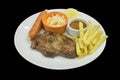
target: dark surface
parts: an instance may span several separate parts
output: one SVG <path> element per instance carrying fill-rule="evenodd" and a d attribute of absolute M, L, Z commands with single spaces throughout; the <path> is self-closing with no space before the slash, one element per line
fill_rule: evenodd
<path fill-rule="evenodd" d="M 49 76 L 48 78 L 53 78 L 53 75 L 62 79 L 63 77 L 77 79 L 86 78 L 86 76 L 91 76 L 93 79 L 95 74 L 97 79 L 100 78 L 104 79 L 104 77 L 113 77 L 113 75 L 117 74 L 117 70 L 116 70 L 118 66 L 116 63 L 120 63 L 115 61 L 118 61 L 118 58 L 114 55 L 117 55 L 116 50 L 114 50 L 115 46 L 114 40 L 115 38 L 113 34 L 118 31 L 114 31 L 117 26 L 116 27 L 114 23 L 115 21 L 115 16 L 117 16 L 116 5 L 114 1 L 108 1 L 106 4 L 105 2 L 100 0 L 101 1 L 95 0 L 97 1 L 92 1 L 90 0 L 89 2 L 86 0 L 84 2 L 81 0 L 68 0 L 70 1 L 62 0 L 38 0 L 26 1 L 26 2 L 21 0 L 17 0 L 12 2 L 6 2 L 10 5 L 7 5 L 4 3 L 7 7 L 4 7 L 3 11 L 1 12 L 4 12 L 5 18 L 3 19 L 5 23 L 4 22 L 4 27 L 7 31 L 5 33 L 7 32 L 7 40 L 4 42 L 7 44 L 7 50 L 5 50 L 4 55 L 5 55 L 2 60 L 5 74 L 6 75 L 12 74 L 13 76 L 10 77 L 14 77 L 14 75 L 16 75 L 20 77 L 32 77 L 34 74 L 34 78 L 37 77 L 39 77 L 39 79 L 43 78 L 45 79 Z M 20 55 L 17 51 L 14 45 L 14 35 L 17 28 L 23 20 L 32 15 L 45 9 L 64 8 L 70 8 L 70 7 L 74 8 L 91 16 L 101 23 L 101 24 L 105 30 L 107 35 L 109 36 L 105 49 L 101 55 L 94 61 L 89 64 L 79 68 L 68 70 L 62 71 L 58 71 L 46 69 L 42 68 L 32 64 L 27 61 L 22 57 Z M 89 4 L 84 4 L 87 2 Z M 46 75 L 46 77 L 42 77 L 45 75 Z M 4 47 L 5 49 L 6 47 L 6 46 Z M 66 75 L 67 73 L 68 75 L 68 76 Z M 55 73 L 58 72 L 57 74 Z M 114 7 L 113 5 L 114 3 Z"/>

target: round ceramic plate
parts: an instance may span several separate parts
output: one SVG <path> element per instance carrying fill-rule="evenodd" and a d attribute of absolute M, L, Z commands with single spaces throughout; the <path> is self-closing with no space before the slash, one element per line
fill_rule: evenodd
<path fill-rule="evenodd" d="M 53 58 L 49 58 L 44 56 L 38 51 L 30 48 L 31 43 L 32 42 L 28 40 L 28 33 L 32 26 L 39 14 L 40 13 L 35 13 L 37 14 L 34 14 L 23 21 L 18 27 L 15 33 L 14 38 L 14 43 L 17 50 L 22 57 L 28 61 L 38 66 L 45 68 L 59 70 L 71 69 L 80 67 L 89 63 L 96 59 L 102 52 L 104 49 L 106 44 L 106 40 L 99 46 L 95 52 L 90 55 L 88 55 L 81 59 L 78 58 L 72 59 L 61 57 L 60 56 Z M 90 16 L 82 12 L 78 12 L 80 13 L 80 18 L 82 18 L 88 21 L 89 20 L 91 20 L 93 24 L 97 24 L 100 25 L 100 28 L 103 32 L 105 35 L 105 32 L 101 24 L 96 20 Z M 48 10 L 48 12 L 54 11 L 58 11 L 62 12 L 66 9 L 50 9 L 52 10 Z M 66 31 L 64 34 L 64 35 L 69 36 Z M 41 30 L 39 34 L 40 34 L 45 30 Z"/>

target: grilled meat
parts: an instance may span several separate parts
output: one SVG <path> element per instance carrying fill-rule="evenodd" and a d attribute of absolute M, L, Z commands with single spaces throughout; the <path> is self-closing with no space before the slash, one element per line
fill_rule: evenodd
<path fill-rule="evenodd" d="M 52 57 L 52 58 L 57 56 L 61 56 L 69 58 L 75 58 L 76 57 L 76 53 L 75 42 L 71 39 L 61 34 L 57 34 L 52 32 L 44 32 L 44 33 L 39 35 L 33 40 L 31 44 L 31 48 L 35 49 L 41 52 L 44 56 L 48 57 Z"/>

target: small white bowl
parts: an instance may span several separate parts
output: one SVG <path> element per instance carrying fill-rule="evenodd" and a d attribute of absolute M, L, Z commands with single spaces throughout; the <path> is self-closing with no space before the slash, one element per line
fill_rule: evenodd
<path fill-rule="evenodd" d="M 83 29 L 86 30 L 87 29 L 87 21 L 85 19 L 79 18 L 75 18 L 71 19 L 68 23 L 67 28 L 69 35 L 79 37 L 80 33 L 79 35 L 79 30 L 71 28 L 70 25 L 72 22 L 77 21 L 81 21 L 85 23 L 86 25 L 86 27 Z"/>

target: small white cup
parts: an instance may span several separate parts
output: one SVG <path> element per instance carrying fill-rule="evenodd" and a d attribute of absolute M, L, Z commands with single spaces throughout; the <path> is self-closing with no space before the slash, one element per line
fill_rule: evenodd
<path fill-rule="evenodd" d="M 86 25 L 86 27 L 84 29 L 85 31 L 87 27 L 87 21 L 85 19 L 79 18 L 75 18 L 71 19 L 68 23 L 67 27 L 68 33 L 72 36 L 74 36 L 79 37 L 80 33 L 79 35 L 79 30 L 71 28 L 70 25 L 72 22 L 77 21 L 81 21 L 85 23 Z"/>

